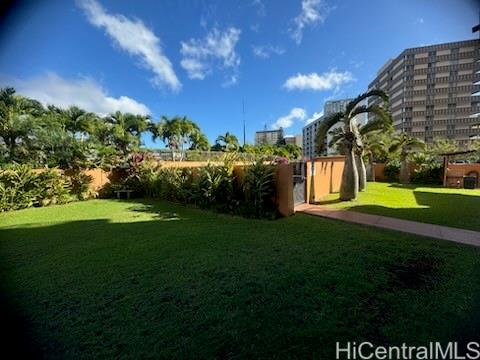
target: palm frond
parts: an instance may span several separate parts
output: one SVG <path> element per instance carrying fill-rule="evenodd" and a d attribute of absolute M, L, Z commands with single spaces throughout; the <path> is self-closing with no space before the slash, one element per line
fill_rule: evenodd
<path fill-rule="evenodd" d="M 388 103 L 389 98 L 387 94 L 383 90 L 375 89 L 364 93 L 360 95 L 349 103 L 348 103 L 346 108 L 345 113 L 347 117 L 351 116 L 353 109 L 355 109 L 360 102 L 371 97 L 379 97 L 385 102 L 383 103 Z"/>
<path fill-rule="evenodd" d="M 315 138 L 317 153 L 319 154 L 323 152 L 325 146 L 324 143 L 327 134 L 330 129 L 336 124 L 342 120 L 344 116 L 344 112 L 339 112 L 331 115 L 327 117 L 321 122 L 316 134 L 316 140 Z"/>
<path fill-rule="evenodd" d="M 390 113 L 382 107 L 375 105 L 367 107 L 365 112 L 370 113 L 377 115 L 375 119 L 362 126 L 360 129 L 360 135 L 364 135 L 370 132 L 380 130 L 387 129 L 392 126 L 393 120 Z"/>

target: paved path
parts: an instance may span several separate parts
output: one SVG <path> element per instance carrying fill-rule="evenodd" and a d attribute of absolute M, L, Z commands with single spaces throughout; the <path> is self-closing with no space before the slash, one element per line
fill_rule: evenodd
<path fill-rule="evenodd" d="M 295 211 L 317 216 L 335 219 L 355 223 L 388 229 L 451 241 L 480 247 L 480 232 L 449 227 L 412 221 L 376 215 L 366 214 L 353 211 L 341 210 L 334 209 L 318 205 L 303 204 L 295 207 Z"/>

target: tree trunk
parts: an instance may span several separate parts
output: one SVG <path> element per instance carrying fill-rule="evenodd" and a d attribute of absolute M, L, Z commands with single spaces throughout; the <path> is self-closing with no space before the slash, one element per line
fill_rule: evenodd
<path fill-rule="evenodd" d="M 357 168 L 355 160 L 354 159 L 353 144 L 351 141 L 346 145 L 345 162 L 343 173 L 342 176 L 342 181 L 340 191 L 340 200 L 345 201 L 354 200 L 357 198 L 359 183 Z"/>
<path fill-rule="evenodd" d="M 365 164 L 363 158 L 363 154 L 361 153 L 355 153 L 355 160 L 358 174 L 359 184 L 359 191 L 365 191 L 367 186 L 366 181 L 367 177 Z"/>
<path fill-rule="evenodd" d="M 408 184 L 410 181 L 409 165 L 406 157 L 402 157 L 401 159 L 401 163 L 399 179 L 401 184 Z"/>

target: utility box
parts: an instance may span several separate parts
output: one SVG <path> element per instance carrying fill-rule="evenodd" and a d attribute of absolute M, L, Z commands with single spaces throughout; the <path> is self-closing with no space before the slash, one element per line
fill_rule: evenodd
<path fill-rule="evenodd" d="M 476 187 L 477 178 L 473 176 L 464 176 L 463 180 L 465 190 L 466 189 L 475 189 Z"/>

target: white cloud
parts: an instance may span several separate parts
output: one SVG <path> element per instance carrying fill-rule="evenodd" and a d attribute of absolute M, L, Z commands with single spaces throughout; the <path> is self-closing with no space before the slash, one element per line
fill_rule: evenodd
<path fill-rule="evenodd" d="M 304 74 L 298 74 L 287 79 L 283 85 L 286 89 L 291 90 L 297 89 L 302 90 L 309 89 L 317 91 L 330 90 L 334 88 L 337 88 L 341 85 L 355 80 L 352 74 L 348 71 L 342 72 L 338 72 L 333 69 L 320 75 L 316 73 Z"/>
<path fill-rule="evenodd" d="M 265 16 L 266 14 L 265 5 L 262 0 L 253 0 L 251 3 L 251 5 L 257 9 L 257 15 L 260 16 Z"/>
<path fill-rule="evenodd" d="M 289 29 L 291 36 L 296 43 L 300 44 L 302 40 L 304 28 L 308 25 L 313 25 L 317 23 L 323 23 L 331 9 L 326 4 L 324 0 L 302 0 L 301 5 L 302 8 L 300 14 L 295 17 L 293 21 L 295 25 Z"/>
<path fill-rule="evenodd" d="M 231 69 L 234 73 L 233 77 L 237 78 L 238 67 L 240 63 L 240 58 L 234 49 L 240 38 L 241 30 L 231 27 L 223 32 L 214 27 L 203 39 L 190 39 L 181 43 L 181 53 L 183 57 L 181 61 L 181 66 L 187 71 L 189 78 L 202 80 L 213 71 L 215 66 L 219 66 L 224 69 Z"/>
<path fill-rule="evenodd" d="M 309 118 L 305 120 L 305 125 L 307 125 L 311 123 L 319 118 L 323 116 L 323 111 L 319 112 L 314 112 L 314 114 Z"/>
<path fill-rule="evenodd" d="M 109 14 L 96 0 L 77 0 L 78 5 L 83 9 L 90 23 L 99 28 L 103 28 L 119 47 L 131 54 L 140 57 L 144 66 L 152 71 L 155 75 L 152 81 L 156 86 L 166 85 L 175 90 L 179 90 L 182 86 L 174 71 L 170 61 L 163 53 L 159 38 L 138 19 L 132 20 L 120 14 Z"/>
<path fill-rule="evenodd" d="M 306 117 L 306 113 L 304 109 L 302 108 L 296 108 L 298 107 L 291 109 L 290 113 L 287 115 L 280 117 L 272 124 L 272 128 L 276 129 L 281 128 L 285 129 L 291 127 L 293 124 L 295 120 L 304 120 Z"/>
<path fill-rule="evenodd" d="M 269 44 L 267 45 L 252 46 L 252 50 L 254 55 L 257 57 L 265 59 L 270 57 L 272 55 L 281 55 L 285 53 L 285 51 L 282 47 L 274 46 Z"/>
<path fill-rule="evenodd" d="M 94 79 L 87 77 L 83 77 L 75 79 L 65 79 L 54 73 L 50 72 L 43 75 L 27 79 L 15 79 L 1 78 L 0 83 L 4 86 L 11 86 L 15 87 L 19 94 L 36 99 L 45 105 L 52 104 L 64 108 L 75 105 L 88 111 L 104 115 L 112 112 L 119 111 L 145 115 L 150 114 L 149 108 L 145 105 L 127 96 L 121 96 L 117 98 L 108 95 L 105 89 L 100 86 Z"/>

